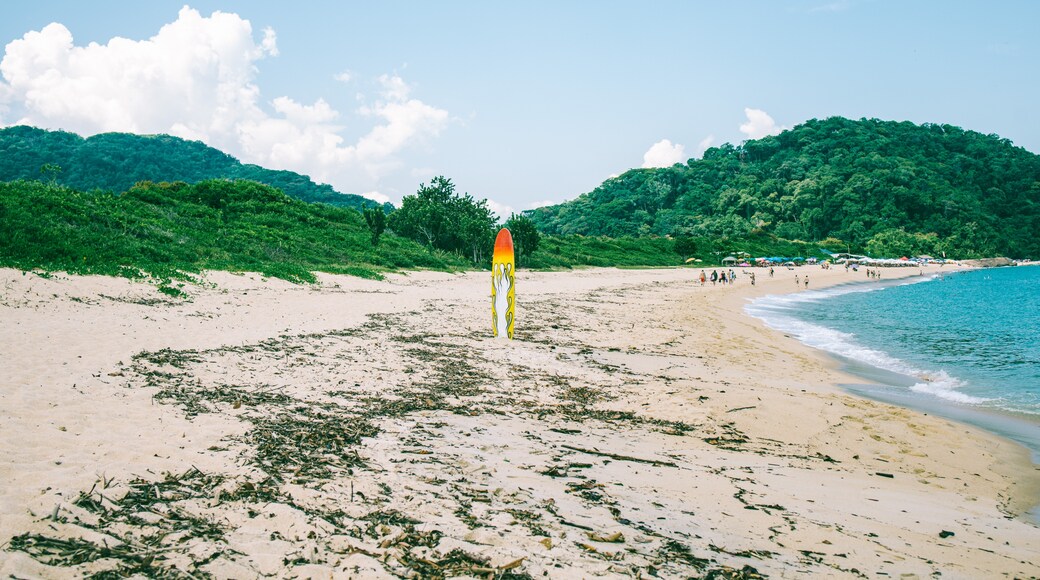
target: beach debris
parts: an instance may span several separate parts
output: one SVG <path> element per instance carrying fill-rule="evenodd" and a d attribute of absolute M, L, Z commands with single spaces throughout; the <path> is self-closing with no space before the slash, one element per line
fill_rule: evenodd
<path fill-rule="evenodd" d="M 681 461 L 606 451 L 598 433 L 626 431 L 684 436 L 691 433 L 720 447 L 753 451 L 750 441 L 735 425 L 710 417 L 693 424 L 608 407 L 611 402 L 638 391 L 641 379 L 624 366 L 595 360 L 606 351 L 580 344 L 566 319 L 556 316 L 558 340 L 541 343 L 534 326 L 517 332 L 518 344 L 571 363 L 549 371 L 525 363 L 489 364 L 472 353 L 490 343 L 481 331 L 417 332 L 406 314 L 373 316 L 359 327 L 302 335 L 280 336 L 252 343 L 208 349 L 143 352 L 118 370 L 131 388 L 151 389 L 154 402 L 177 406 L 188 420 L 215 413 L 243 427 L 209 448 L 228 457 L 227 469 L 208 474 L 194 468 L 153 477 L 122 477 L 81 493 L 55 520 L 56 534 L 27 535 L 15 545 L 41 562 L 74 568 L 73 576 L 207 577 L 211 569 L 260 576 L 269 573 L 250 555 L 235 551 L 226 539 L 246 529 L 261 534 L 291 576 L 295 566 L 335 565 L 337 555 L 360 554 L 393 576 L 435 578 L 462 576 L 524 578 L 529 565 L 542 571 L 561 559 L 580 564 L 603 559 L 623 574 L 673 577 L 756 578 L 754 568 L 729 568 L 711 557 L 696 557 L 678 534 L 643 524 L 609 480 L 594 481 L 601 467 L 617 461 L 675 470 Z M 553 460 L 522 467 L 558 480 L 549 487 L 574 498 L 535 500 L 526 489 L 501 489 L 482 457 L 496 452 L 479 427 L 451 435 L 451 416 L 538 422 L 528 437 L 539 451 L 552 450 Z M 513 541 L 539 546 L 533 553 L 487 557 L 485 550 Z M 472 435 L 474 456 L 460 456 L 457 440 Z M 782 510 L 781 506 L 755 505 L 756 510 Z M 413 510 L 419 501 L 437 508 Z"/>
<path fill-rule="evenodd" d="M 894 478 L 894 474 L 887 473 L 883 472 L 875 472 L 875 475 L 886 478 Z"/>
<path fill-rule="evenodd" d="M 650 459 L 646 459 L 600 451 L 587 449 L 565 444 L 560 447 L 571 450 L 592 455 L 602 456 L 621 461 L 627 461 L 650 464 L 656 466 L 661 466 L 676 467 L 677 465 L 673 462 Z"/>
<path fill-rule="evenodd" d="M 943 530 L 939 533 L 939 537 L 943 539 L 954 536 L 955 534 L 956 533 L 950 531 L 944 530 Z"/>
<path fill-rule="evenodd" d="M 576 542 L 575 544 L 579 547 L 588 552 L 607 560 L 615 560 L 620 558 L 624 555 L 622 551 L 616 551 L 614 552 L 602 550 L 591 544 L 584 542 Z"/>
<path fill-rule="evenodd" d="M 625 541 L 623 534 L 620 531 L 605 535 L 597 532 L 587 532 L 587 537 L 592 541 L 610 543 L 620 543 Z"/>

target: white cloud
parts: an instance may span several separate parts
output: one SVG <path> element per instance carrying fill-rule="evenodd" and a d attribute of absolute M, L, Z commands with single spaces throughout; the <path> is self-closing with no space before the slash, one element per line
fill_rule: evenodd
<path fill-rule="evenodd" d="M 361 194 L 362 196 L 371 200 L 375 201 L 380 204 L 384 204 L 391 201 L 390 197 L 381 193 L 377 191 L 372 191 Z"/>
<path fill-rule="evenodd" d="M 698 143 L 697 154 L 698 157 L 702 157 L 705 151 L 713 145 L 715 141 L 715 137 L 713 134 L 708 136 L 702 140 Z"/>
<path fill-rule="evenodd" d="M 499 222 L 503 222 L 509 218 L 512 214 L 517 213 L 514 208 L 508 205 L 502 204 L 491 199 L 487 199 L 488 208 L 498 217 Z"/>
<path fill-rule="evenodd" d="M 529 204 L 528 209 L 536 209 L 542 207 L 551 206 L 560 203 L 555 201 L 549 200 L 544 200 L 540 201 L 533 202 Z"/>
<path fill-rule="evenodd" d="M 353 79 L 353 75 L 348 71 L 343 71 L 343 72 L 336 74 L 333 78 L 338 81 L 345 83 L 349 83 Z"/>
<path fill-rule="evenodd" d="M 770 135 L 775 135 L 781 132 L 783 128 L 776 125 L 776 121 L 764 111 L 758 109 L 744 108 L 745 114 L 748 120 L 746 123 L 740 125 L 740 131 L 746 135 L 748 139 L 758 139 Z"/>
<path fill-rule="evenodd" d="M 658 167 L 669 167 L 676 163 L 684 163 L 687 159 L 683 145 L 679 144 L 673 144 L 669 139 L 664 139 L 651 146 L 649 150 L 643 156 L 644 161 L 642 166 L 643 168 Z"/>
<path fill-rule="evenodd" d="M 342 114 L 322 98 L 308 105 L 286 95 L 264 100 L 256 83 L 258 61 L 279 55 L 275 31 L 267 27 L 257 43 L 250 22 L 230 13 L 216 12 L 207 17 L 186 6 L 153 37 L 138 41 L 115 37 L 106 44 L 75 45 L 71 31 L 56 22 L 7 44 L 0 66 L 0 125 L 25 124 L 48 128 L 60 128 L 86 135 L 109 131 L 169 134 L 202 141 L 250 163 L 301 172 L 346 192 L 378 187 L 380 179 L 403 164 L 398 156 L 407 148 L 439 134 L 448 123 L 448 113 L 411 97 L 409 85 L 397 75 L 385 75 L 379 79 L 380 90 L 371 103 L 354 112 L 364 124 L 351 145 L 343 135 L 347 128 Z M 334 77 L 346 83 L 352 76 L 346 71 Z"/>
<path fill-rule="evenodd" d="M 264 37 L 261 46 L 264 50 L 266 52 L 272 56 L 278 56 L 279 52 L 276 43 L 276 36 L 275 32 L 272 28 L 268 27 L 264 29 Z"/>

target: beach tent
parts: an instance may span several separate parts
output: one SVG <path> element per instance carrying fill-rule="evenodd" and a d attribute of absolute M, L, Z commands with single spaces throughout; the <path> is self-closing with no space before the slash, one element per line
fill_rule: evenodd
<path fill-rule="evenodd" d="M 722 260 L 722 264 L 725 265 L 732 265 L 736 264 L 738 260 L 734 257 L 732 256 L 728 256 Z"/>

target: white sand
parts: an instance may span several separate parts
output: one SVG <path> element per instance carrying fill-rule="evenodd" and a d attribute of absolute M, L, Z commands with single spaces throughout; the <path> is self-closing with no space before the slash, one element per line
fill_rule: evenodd
<path fill-rule="evenodd" d="M 1040 529 L 1015 515 L 1038 502 L 1039 473 L 1023 448 L 974 428 L 845 394 L 833 385 L 850 381 L 831 360 L 741 314 L 749 296 L 795 290 L 793 275 L 809 273 L 813 289 L 865 276 L 807 267 L 769 279 L 761 269 L 753 289 L 744 276 L 731 288 L 693 283 L 696 269 L 587 270 L 564 273 L 518 273 L 517 340 L 490 339 L 489 274 L 412 273 L 377 282 L 324 274 L 314 287 L 213 272 L 202 285 L 188 285 L 189 301 L 168 298 L 144 282 L 56 274 L 52 279 L 0 269 L 0 544 L 0 571 L 6 576 L 60 578 L 122 567 L 148 576 L 172 568 L 198 576 L 391 577 L 397 575 L 484 575 L 502 570 L 556 578 L 635 576 L 685 577 L 725 568 L 783 576 L 932 575 L 959 578 L 1040 576 Z M 64 561 L 52 540 L 73 538 L 112 548 L 103 559 L 81 545 L 77 561 Z M 916 270 L 885 271 L 885 277 L 916 274 Z"/>

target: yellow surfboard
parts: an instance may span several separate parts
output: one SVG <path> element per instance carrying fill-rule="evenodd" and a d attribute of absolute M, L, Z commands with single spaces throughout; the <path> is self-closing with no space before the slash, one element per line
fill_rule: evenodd
<path fill-rule="evenodd" d="M 498 233 L 495 241 L 492 266 L 492 319 L 494 336 L 512 339 L 514 332 L 515 308 L 515 270 L 514 253 L 512 237 L 508 229 L 502 228 Z"/>

